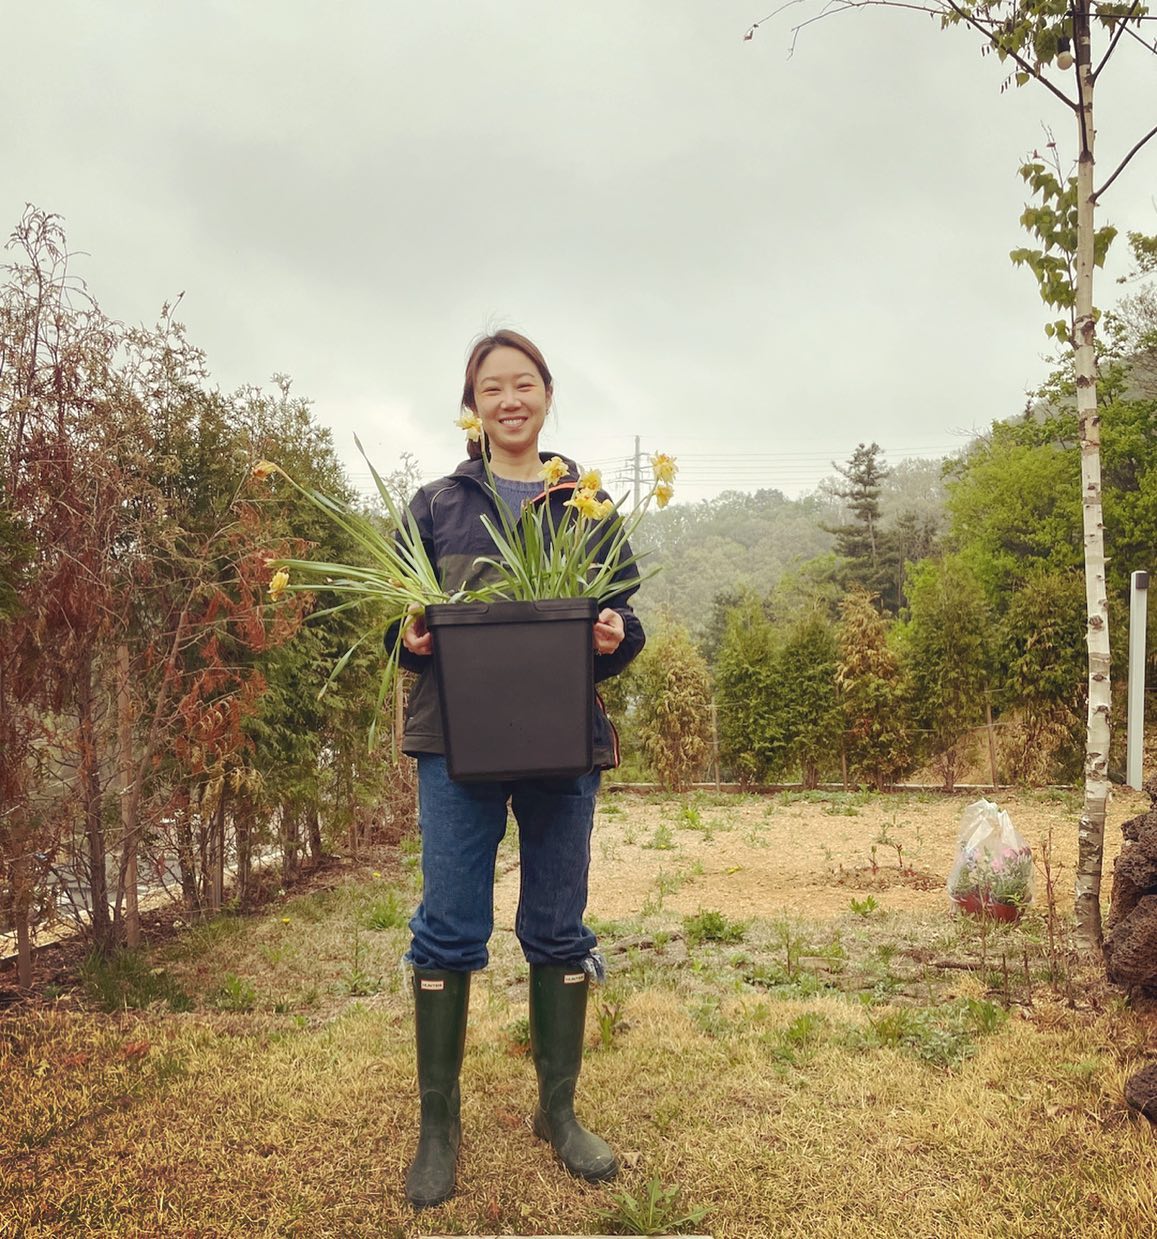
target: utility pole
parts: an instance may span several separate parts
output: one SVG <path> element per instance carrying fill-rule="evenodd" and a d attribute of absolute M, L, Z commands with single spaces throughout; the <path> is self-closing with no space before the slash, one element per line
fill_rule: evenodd
<path fill-rule="evenodd" d="M 640 436 L 636 435 L 635 440 L 634 462 L 633 467 L 633 505 L 636 510 L 640 502 L 641 480 L 641 465 Z"/>

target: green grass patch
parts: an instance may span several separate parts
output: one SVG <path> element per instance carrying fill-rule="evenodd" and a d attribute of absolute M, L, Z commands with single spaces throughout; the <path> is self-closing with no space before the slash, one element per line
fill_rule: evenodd
<path fill-rule="evenodd" d="M 701 910 L 695 914 L 683 918 L 683 928 L 688 945 L 699 946 L 706 942 L 731 944 L 743 941 L 748 927 L 745 922 L 730 919 L 718 910 Z"/>
<path fill-rule="evenodd" d="M 91 952 L 81 964 L 79 976 L 86 997 L 106 1012 L 146 1008 L 159 1003 L 172 1012 L 189 1011 L 193 1006 L 193 999 L 165 969 L 155 965 L 144 951 L 126 949 L 118 950 L 107 956 L 97 951 Z"/>
<path fill-rule="evenodd" d="M 407 928 L 412 912 L 410 905 L 394 889 L 388 889 L 384 894 L 372 899 L 362 915 L 361 922 L 365 928 L 381 931 Z"/>
<path fill-rule="evenodd" d="M 997 1031 L 1008 1017 L 1004 1009 L 992 1001 L 967 998 L 958 1002 L 931 1008 L 890 1006 L 869 1015 L 867 1032 L 856 1032 L 852 1039 L 853 1046 L 898 1048 L 912 1054 L 922 1061 L 938 1067 L 956 1067 L 974 1053 L 979 1039 Z"/>

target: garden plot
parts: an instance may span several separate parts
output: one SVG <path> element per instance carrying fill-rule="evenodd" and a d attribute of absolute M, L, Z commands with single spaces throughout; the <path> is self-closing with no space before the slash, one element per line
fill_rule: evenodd
<path fill-rule="evenodd" d="M 961 811 L 976 795 L 832 793 L 783 793 L 774 797 L 696 794 L 685 797 L 641 797 L 626 793 L 603 793 L 592 840 L 590 912 L 596 919 L 621 921 L 659 910 L 676 919 L 704 908 L 725 910 L 733 918 L 796 916 L 819 921 L 847 914 L 852 901 L 871 896 L 882 911 L 951 915 L 944 887 L 953 860 Z M 1043 899 L 1042 843 L 1051 838 L 1058 911 L 1071 910 L 1080 799 L 1074 792 L 1028 791 L 996 796 L 1037 857 L 1037 901 Z M 1141 793 L 1119 792 L 1111 804 L 1106 834 L 1105 871 L 1108 875 L 1121 844 L 1120 823 L 1148 807 Z M 496 925 L 512 929 L 518 891 L 518 871 L 512 855 L 513 828 L 496 888 Z"/>
<path fill-rule="evenodd" d="M 865 1239 L 909 1235 L 1003 1239 L 1150 1234 L 1157 1209 L 1157 1140 L 1124 1104 L 1124 1081 L 1157 1055 L 1157 1017 L 1135 1009 L 1067 949 L 1079 798 L 1060 792 L 999 797 L 1035 849 L 1051 829 L 1057 904 L 1050 919 L 1039 875 L 1036 906 L 1015 926 L 951 914 L 944 889 L 965 797 L 852 795 L 751 797 L 604 795 L 595 829 L 589 918 L 609 961 L 607 984 L 591 996 L 579 1109 L 620 1152 L 625 1169 L 615 1184 L 589 1185 L 567 1177 L 528 1127 L 536 1089 L 527 1052 L 526 967 L 512 929 L 519 881 L 515 830 L 501 846 L 490 968 L 474 977 L 462 1085 L 464 1141 L 456 1196 L 439 1209 L 414 1216 L 401 1190 L 416 1131 L 412 1000 L 399 965 L 419 884 L 416 838 L 364 861 L 340 861 L 252 917 L 220 916 L 130 959 L 89 963 L 81 987 L 0 1022 L 0 1234 L 238 1234 L 331 1236 L 634 1233 L 642 1200 L 660 1205 L 642 1234 L 694 1229 L 720 1239 Z M 1108 857 L 1118 850 L 1120 822 L 1142 807 L 1141 797 L 1118 797 L 1111 807 Z"/>

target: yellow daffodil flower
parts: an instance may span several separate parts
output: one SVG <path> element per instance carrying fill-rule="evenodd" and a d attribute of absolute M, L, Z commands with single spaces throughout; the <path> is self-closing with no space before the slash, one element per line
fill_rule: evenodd
<path fill-rule="evenodd" d="M 661 481 L 657 483 L 654 492 L 658 507 L 661 509 L 666 507 L 674 493 L 673 487 L 665 481 Z"/>
<path fill-rule="evenodd" d="M 595 496 L 595 492 L 588 488 L 578 488 L 571 499 L 567 500 L 564 506 L 575 508 L 581 517 L 588 519 L 597 519 L 601 511 L 601 505 Z"/>
<path fill-rule="evenodd" d="M 275 473 L 280 472 L 279 466 L 273 462 L 263 459 L 255 464 L 252 468 L 250 476 L 259 481 L 266 479 Z"/>
<path fill-rule="evenodd" d="M 601 472 L 596 469 L 588 469 L 581 474 L 578 480 L 578 488 L 594 491 L 599 490 L 602 486 Z"/>
<path fill-rule="evenodd" d="M 555 486 L 568 473 L 568 466 L 560 457 L 554 456 L 544 464 L 537 476 L 544 480 L 547 487 Z"/>
<path fill-rule="evenodd" d="M 268 589 L 271 600 L 277 602 L 285 590 L 289 582 L 289 574 L 287 570 L 283 569 L 279 569 L 273 576 L 270 582 Z"/>
<path fill-rule="evenodd" d="M 606 519 L 615 513 L 616 509 L 615 503 L 612 499 L 608 498 L 601 501 L 598 505 L 598 510 L 595 515 L 597 519 Z"/>
<path fill-rule="evenodd" d="M 674 457 L 664 453 L 656 453 L 651 458 L 651 463 L 654 475 L 657 481 L 668 484 L 673 482 L 678 471 L 677 465 Z"/>
<path fill-rule="evenodd" d="M 472 441 L 477 442 L 481 440 L 482 432 L 482 421 L 477 415 L 465 413 L 455 421 L 455 425 L 466 432 L 467 438 Z"/>

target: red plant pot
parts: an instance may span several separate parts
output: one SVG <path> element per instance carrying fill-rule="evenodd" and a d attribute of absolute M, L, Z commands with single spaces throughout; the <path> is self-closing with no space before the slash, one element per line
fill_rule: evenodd
<path fill-rule="evenodd" d="M 1023 909 L 1018 905 L 989 899 L 985 904 L 985 913 L 994 919 L 1009 923 L 1014 923 L 1020 919 Z"/>
<path fill-rule="evenodd" d="M 977 916 L 984 914 L 984 905 L 979 894 L 974 891 L 962 896 L 952 896 L 953 901 L 963 912 Z"/>
<path fill-rule="evenodd" d="M 983 899 L 978 892 L 973 891 L 964 896 L 952 896 L 953 901 L 963 912 L 976 916 L 987 916 L 993 919 L 1008 923 L 1014 923 L 1020 919 L 1023 909 L 1017 904 L 1006 903 L 991 899 Z"/>

